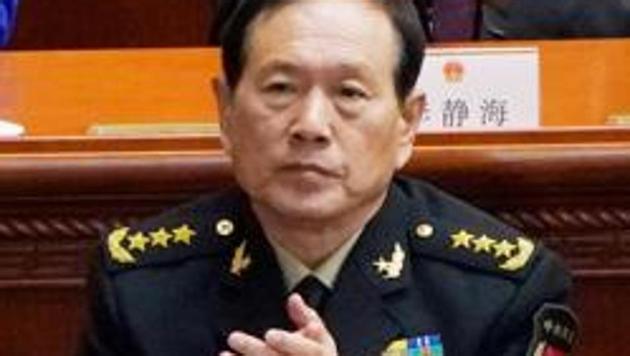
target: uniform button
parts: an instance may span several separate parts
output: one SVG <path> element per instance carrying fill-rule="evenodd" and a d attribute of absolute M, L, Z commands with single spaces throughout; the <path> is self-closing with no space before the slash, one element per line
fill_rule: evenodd
<path fill-rule="evenodd" d="M 434 228 L 433 226 L 429 224 L 423 223 L 424 224 L 419 224 L 416 228 L 415 232 L 417 237 L 419 238 L 426 239 L 432 237 L 432 236 L 434 232 Z"/>
<path fill-rule="evenodd" d="M 229 219 L 224 219 L 226 218 L 219 220 L 215 225 L 215 230 L 217 234 L 223 237 L 227 237 L 233 234 L 234 230 L 234 223 Z"/>

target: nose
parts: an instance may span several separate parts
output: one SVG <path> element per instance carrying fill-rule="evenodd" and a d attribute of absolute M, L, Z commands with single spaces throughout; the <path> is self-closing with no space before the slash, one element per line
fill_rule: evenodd
<path fill-rule="evenodd" d="M 302 145 L 306 144 L 320 146 L 325 146 L 330 143 L 332 130 L 331 127 L 333 111 L 330 103 L 325 94 L 321 90 L 313 89 L 305 98 L 299 110 L 296 114 L 290 130 L 290 140 L 292 144 Z"/>

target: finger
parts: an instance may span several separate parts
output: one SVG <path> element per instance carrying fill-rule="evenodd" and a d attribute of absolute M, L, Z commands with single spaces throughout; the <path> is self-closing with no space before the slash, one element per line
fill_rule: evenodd
<path fill-rule="evenodd" d="M 287 303 L 287 312 L 290 318 L 298 329 L 302 329 L 311 322 L 317 322 L 321 323 L 321 319 L 315 310 L 308 306 L 300 295 L 296 293 L 294 293 L 289 296 Z"/>
<path fill-rule="evenodd" d="M 307 305 L 299 294 L 293 293 L 289 298 L 287 305 L 288 313 L 292 321 L 296 324 L 298 331 L 296 334 L 300 335 L 317 343 L 325 346 L 325 349 L 335 351 L 336 347 L 335 342 L 333 337 L 327 329 L 323 321 L 315 310 Z"/>
<path fill-rule="evenodd" d="M 288 313 L 291 319 L 296 325 L 302 335 L 317 342 L 322 343 L 330 344 L 334 345 L 334 339 L 325 326 L 324 322 L 316 311 L 307 305 L 299 294 L 294 294 L 289 297 L 287 305 Z"/>
<path fill-rule="evenodd" d="M 296 355 L 301 355 L 305 356 L 310 355 L 330 355 L 326 353 L 324 348 L 325 346 L 313 340 L 309 339 L 298 333 L 291 333 L 283 330 L 271 329 L 266 333 L 264 338 L 266 343 L 273 349 L 281 354 Z"/>
<path fill-rule="evenodd" d="M 229 351 L 223 351 L 218 355 L 221 356 L 238 356 L 234 353 Z"/>
<path fill-rule="evenodd" d="M 247 355 L 254 356 L 273 356 L 278 355 L 270 349 L 263 340 L 261 340 L 253 336 L 237 331 L 230 334 L 227 341 L 229 346 L 235 351 L 242 355 L 247 356 Z"/>
<path fill-rule="evenodd" d="M 336 344 L 333 336 L 328 330 L 323 322 L 310 322 L 306 327 L 301 330 L 301 334 L 305 337 L 309 339 L 313 340 L 324 346 L 325 350 L 336 350 Z"/>
<path fill-rule="evenodd" d="M 316 322 L 311 322 L 299 331 L 301 334 L 306 337 L 313 340 L 322 341 L 324 340 L 328 332 L 324 325 L 320 323 Z"/>

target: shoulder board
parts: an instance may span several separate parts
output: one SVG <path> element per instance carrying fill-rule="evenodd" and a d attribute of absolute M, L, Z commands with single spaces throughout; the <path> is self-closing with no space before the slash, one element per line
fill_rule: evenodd
<path fill-rule="evenodd" d="M 414 195 L 414 205 L 409 233 L 414 253 L 441 260 L 472 270 L 504 276 L 508 278 L 520 279 L 525 277 L 539 253 L 539 245 L 518 230 L 474 207 L 427 184 L 420 184 L 410 193 Z"/>
<path fill-rule="evenodd" d="M 105 263 L 109 272 L 118 272 L 151 266 L 180 262 L 188 259 L 197 258 L 220 254 L 225 250 L 231 250 L 236 239 L 232 237 L 239 233 L 237 226 L 242 219 L 242 211 L 243 200 L 240 193 L 226 192 L 218 195 L 207 196 L 144 221 L 134 226 L 118 226 L 105 235 L 101 247 L 104 251 Z"/>

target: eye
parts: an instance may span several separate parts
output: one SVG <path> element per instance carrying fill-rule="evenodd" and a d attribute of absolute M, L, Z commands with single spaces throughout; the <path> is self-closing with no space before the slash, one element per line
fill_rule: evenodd
<path fill-rule="evenodd" d="M 262 87 L 262 97 L 270 108 L 281 109 L 290 105 L 295 99 L 297 97 L 298 89 L 297 83 L 294 81 L 281 78 L 278 78 L 267 81 Z"/>
<path fill-rule="evenodd" d="M 338 88 L 335 101 L 340 114 L 346 117 L 355 117 L 363 112 L 369 103 L 371 98 L 371 94 L 368 89 L 359 83 L 352 81 L 354 82 L 341 82 Z"/>
<path fill-rule="evenodd" d="M 363 100 L 368 98 L 368 94 L 362 89 L 356 86 L 350 85 L 345 85 L 340 88 L 339 93 L 344 99 L 355 100 Z"/>
<path fill-rule="evenodd" d="M 264 87 L 264 91 L 267 93 L 276 94 L 287 94 L 294 93 L 295 91 L 295 87 L 289 82 L 283 82 L 277 81 L 279 82 L 273 82 L 269 84 Z"/>

